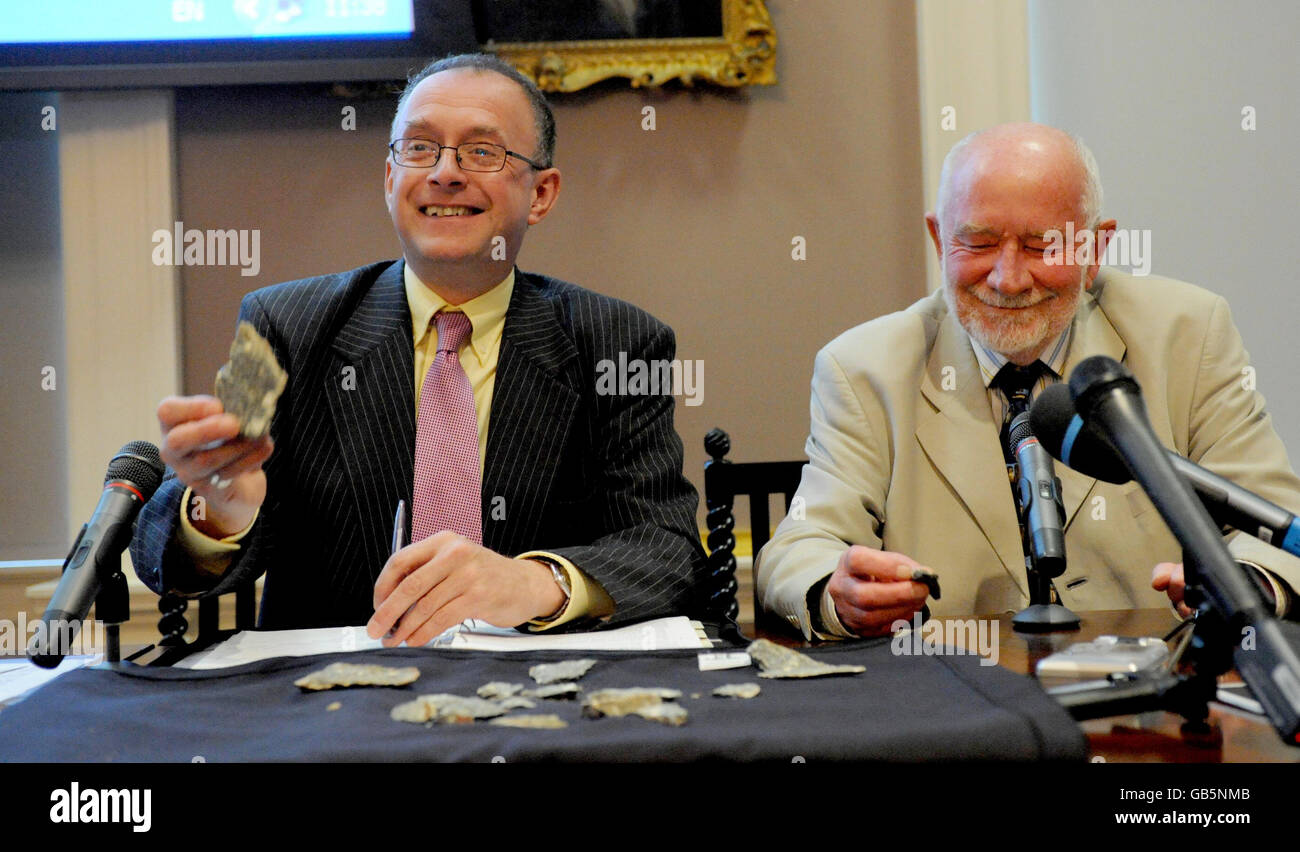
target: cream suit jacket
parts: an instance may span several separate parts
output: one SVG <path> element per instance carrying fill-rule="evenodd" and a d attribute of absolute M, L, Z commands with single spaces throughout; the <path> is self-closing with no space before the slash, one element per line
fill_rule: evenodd
<path fill-rule="evenodd" d="M 929 603 L 933 615 L 997 614 L 1027 605 L 1027 579 L 1016 514 L 989 400 L 968 336 L 949 312 L 941 293 L 934 293 L 904 310 L 849 329 L 818 352 L 813 375 L 808 459 L 792 508 L 758 558 L 755 577 L 760 604 L 810 636 L 809 590 L 832 573 L 847 546 L 858 544 L 906 554 L 939 572 L 943 599 Z M 1165 446 L 1295 512 L 1300 512 L 1300 485 L 1255 385 L 1255 377 L 1224 298 L 1187 283 L 1157 277 L 1135 277 L 1104 268 L 1078 306 L 1064 376 L 1089 355 L 1103 354 L 1125 363 L 1139 382 L 1153 428 Z M 1168 600 L 1149 586 L 1152 569 L 1160 561 L 1182 561 L 1181 549 L 1138 484 L 1111 485 L 1080 474 L 1057 462 L 1066 511 L 1067 572 L 1055 582 L 1065 604 L 1076 611 L 1163 606 Z M 1259 563 L 1300 590 L 1300 560 L 1247 536 L 1232 535 L 1229 545 L 1235 557 Z"/>

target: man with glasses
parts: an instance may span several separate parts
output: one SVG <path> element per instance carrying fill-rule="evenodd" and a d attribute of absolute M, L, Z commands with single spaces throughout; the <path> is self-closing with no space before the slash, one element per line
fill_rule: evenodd
<path fill-rule="evenodd" d="M 244 298 L 240 313 L 270 342 L 289 379 L 268 438 L 238 438 L 238 424 L 212 397 L 168 398 L 159 405 L 163 458 L 175 473 L 142 511 L 131 554 L 140 577 L 158 592 L 224 592 L 267 571 L 260 624 L 264 629 L 362 624 L 388 644 L 422 644 L 468 618 L 536 628 L 620 623 L 689 610 L 705 564 L 695 525 L 696 493 L 682 475 L 682 444 L 673 427 L 673 399 L 665 394 L 598 394 L 597 364 L 620 358 L 671 362 L 676 344 L 671 329 L 627 303 L 513 267 L 527 229 L 547 217 L 559 193 L 562 175 L 552 164 L 556 129 L 549 105 L 533 83 L 493 56 L 466 55 L 437 60 L 411 79 L 398 102 L 385 169 L 385 195 L 404 258 L 257 291 Z M 410 507 L 410 545 L 393 530 L 398 501 Z"/>

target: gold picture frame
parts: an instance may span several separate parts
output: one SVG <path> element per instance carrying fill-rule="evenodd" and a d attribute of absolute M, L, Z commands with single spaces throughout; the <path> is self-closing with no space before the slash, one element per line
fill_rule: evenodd
<path fill-rule="evenodd" d="M 719 38 L 630 39 L 620 40 L 489 43 L 482 48 L 499 56 L 535 81 L 544 92 L 574 92 L 610 78 L 629 77 L 632 87 L 658 86 L 675 79 L 689 86 L 700 81 L 731 87 L 750 85 L 772 85 L 776 83 L 775 62 L 776 35 L 763 0 L 721 0 L 723 35 Z"/>

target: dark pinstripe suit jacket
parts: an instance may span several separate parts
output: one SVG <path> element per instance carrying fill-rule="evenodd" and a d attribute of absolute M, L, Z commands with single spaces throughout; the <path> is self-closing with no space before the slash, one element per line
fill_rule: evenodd
<path fill-rule="evenodd" d="M 695 527 L 696 492 L 682 474 L 682 444 L 673 427 L 672 397 L 596 395 L 596 364 L 607 358 L 673 359 L 676 344 L 672 330 L 635 306 L 544 276 L 518 272 L 499 354 L 482 486 L 484 545 L 505 555 L 541 548 L 564 555 L 602 585 L 616 603 L 611 624 L 695 610 L 696 589 L 705 572 L 704 556 Z M 403 261 L 389 261 L 342 273 L 276 285 L 245 296 L 239 314 L 267 338 L 290 377 L 271 428 L 276 450 L 265 465 L 269 495 L 233 566 L 209 593 L 221 593 L 266 571 L 260 627 L 277 629 L 365 623 L 372 613 L 373 584 L 389 554 L 392 520 L 399 498 L 411 503 L 415 429 L 411 322 L 403 284 Z M 174 537 L 184 486 L 170 475 L 141 513 L 131 550 L 137 574 L 155 591 L 205 592 Z"/>

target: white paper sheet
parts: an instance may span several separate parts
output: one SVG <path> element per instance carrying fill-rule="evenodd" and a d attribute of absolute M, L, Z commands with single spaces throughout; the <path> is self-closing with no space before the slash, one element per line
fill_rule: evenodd
<path fill-rule="evenodd" d="M 0 706 L 14 701 L 28 692 L 46 684 L 51 680 L 68 672 L 87 665 L 97 664 L 103 660 L 102 655 L 66 656 L 57 668 L 50 669 L 42 668 L 25 659 L 0 660 Z"/>
<path fill-rule="evenodd" d="M 654 620 L 606 631 L 560 634 L 522 634 L 512 628 L 501 628 L 479 621 L 468 621 L 434 639 L 425 647 L 449 647 L 491 651 L 568 650 L 660 650 L 711 647 L 698 623 L 682 616 Z M 178 668 L 201 669 L 224 668 L 281 656 L 304 656 L 382 648 L 382 641 L 369 638 L 362 626 L 277 631 L 244 631 L 205 651 L 195 654 L 175 664 Z"/>

